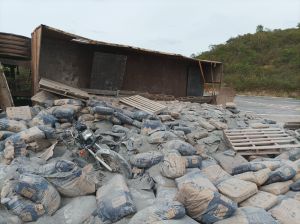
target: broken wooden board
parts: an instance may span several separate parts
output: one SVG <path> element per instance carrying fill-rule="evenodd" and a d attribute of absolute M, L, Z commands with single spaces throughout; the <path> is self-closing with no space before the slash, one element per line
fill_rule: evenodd
<path fill-rule="evenodd" d="M 12 97 L 11 92 L 8 85 L 3 69 L 1 63 L 0 64 L 0 98 L 0 105 L 1 109 L 5 110 L 7 108 L 5 107 L 10 107 L 14 106 L 14 103 Z"/>
<path fill-rule="evenodd" d="M 18 107 L 7 107 L 6 110 L 7 117 L 10 119 L 19 120 L 30 120 L 32 119 L 32 115 L 31 110 L 29 106 L 20 106 Z"/>
<path fill-rule="evenodd" d="M 60 99 L 57 96 L 49 92 L 43 90 L 39 92 L 38 93 L 31 97 L 31 101 L 34 103 L 39 103 L 41 104 L 48 100 L 53 100 Z"/>
<path fill-rule="evenodd" d="M 126 97 L 120 99 L 120 102 L 131 106 L 149 113 L 152 114 L 157 114 L 167 108 L 168 107 L 157 102 L 153 101 L 141 96 L 137 95 L 134 96 Z"/>
<path fill-rule="evenodd" d="M 57 94 L 69 98 L 85 100 L 88 100 L 90 96 L 89 95 L 88 93 L 84 91 L 77 88 L 72 87 L 61 83 L 50 80 L 49 79 L 41 78 L 40 82 L 39 83 L 39 88 L 43 90 Z"/>
<path fill-rule="evenodd" d="M 231 129 L 223 131 L 224 137 L 228 143 L 238 154 L 243 155 L 259 155 L 276 154 L 280 154 L 284 149 L 295 148 L 300 147 L 300 145 L 295 138 L 288 135 L 283 129 L 277 128 L 267 128 L 263 129 Z"/>

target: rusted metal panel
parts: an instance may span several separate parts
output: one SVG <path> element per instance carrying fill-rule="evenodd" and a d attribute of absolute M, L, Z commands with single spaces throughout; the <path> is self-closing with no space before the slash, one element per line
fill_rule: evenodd
<path fill-rule="evenodd" d="M 107 90 L 119 90 L 121 89 L 126 68 L 126 64 L 127 56 L 123 55 L 103 53 L 104 52 L 95 52 L 93 60 L 91 76 L 90 84 L 90 88 L 96 89 Z"/>
<path fill-rule="evenodd" d="M 6 57 L 24 59 L 30 59 L 31 55 L 30 46 L 30 38 L 13 34 L 5 33 L 0 33 L 0 57 Z"/>

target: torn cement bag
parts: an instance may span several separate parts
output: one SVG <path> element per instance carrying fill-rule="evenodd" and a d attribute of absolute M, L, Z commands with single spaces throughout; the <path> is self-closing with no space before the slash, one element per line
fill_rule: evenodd
<path fill-rule="evenodd" d="M 160 186 L 171 187 L 176 187 L 175 181 L 174 180 L 163 176 L 160 171 L 160 165 L 162 164 L 158 164 L 153 166 L 146 171 L 156 184 Z"/>
<path fill-rule="evenodd" d="M 235 178 L 230 178 L 218 184 L 217 187 L 220 192 L 228 197 L 237 203 L 239 203 L 247 199 L 253 195 L 257 193 L 258 190 L 256 184 L 246 181 Z"/>
<path fill-rule="evenodd" d="M 49 126 L 54 127 L 56 122 L 58 121 L 56 117 L 55 117 L 47 111 L 43 110 L 41 111 L 32 119 L 31 124 L 32 126 L 43 125 L 51 125 Z"/>
<path fill-rule="evenodd" d="M 133 155 L 130 158 L 130 163 L 134 166 L 138 167 L 139 168 L 148 168 L 162 161 L 163 157 L 163 155 L 161 152 L 157 151 L 149 151 L 151 152 L 140 153 Z"/>
<path fill-rule="evenodd" d="M 0 120 L 0 130 L 5 131 L 9 131 L 14 132 L 16 133 L 24 130 L 28 128 L 27 127 L 24 123 L 25 122 L 20 121 L 5 119 L 7 118 L 3 118 L 1 119 Z"/>
<path fill-rule="evenodd" d="M 164 151 L 166 152 L 174 150 L 178 151 L 182 156 L 190 156 L 196 154 L 196 149 L 190 144 L 181 140 L 170 140 L 172 141 L 168 141 L 164 146 Z"/>
<path fill-rule="evenodd" d="M 53 223 L 66 224 L 81 224 L 92 214 L 96 207 L 96 200 L 95 196 L 81 196 L 73 199 L 67 204 L 55 212 L 55 214 L 51 217 L 56 221 Z"/>
<path fill-rule="evenodd" d="M 263 209 L 262 208 L 248 207 L 244 207 L 242 208 L 238 208 L 232 217 L 216 222 L 216 224 L 278 224 L 278 222 L 267 212 Z"/>
<path fill-rule="evenodd" d="M 185 209 L 183 205 L 180 202 L 176 201 L 170 201 L 166 202 L 160 202 L 146 208 L 136 213 L 132 218 L 129 223 L 130 224 L 142 224 L 140 223 L 147 224 L 151 224 L 154 222 L 162 220 L 174 220 L 182 218 L 185 216 Z"/>
<path fill-rule="evenodd" d="M 40 176 L 32 174 L 23 174 L 16 180 L 12 180 L 6 183 L 3 187 L 1 194 L 1 203 L 5 205 L 7 209 L 11 211 L 22 219 L 22 221 L 35 221 L 41 216 L 45 214 L 52 215 L 58 208 L 60 204 L 60 195 L 52 185 L 44 178 Z"/>
<path fill-rule="evenodd" d="M 246 163 L 233 168 L 233 175 L 239 174 L 242 173 L 252 171 L 254 172 L 263 169 L 268 168 L 272 170 L 274 170 L 280 167 L 281 163 L 279 160 L 274 160 L 272 161 L 268 161 L 252 162 Z"/>
<path fill-rule="evenodd" d="M 0 131 L 0 141 L 4 140 L 14 134 L 16 133 L 9 131 Z"/>
<path fill-rule="evenodd" d="M 270 210 L 272 216 L 279 221 L 280 221 L 281 224 L 298 224 L 300 219 L 300 212 L 299 214 L 300 208 L 300 201 L 293 199 L 286 199 L 281 202 L 280 205 L 277 206 Z"/>
<path fill-rule="evenodd" d="M 298 180 L 298 181 L 290 185 L 290 189 L 293 191 L 300 191 L 300 180 Z"/>
<path fill-rule="evenodd" d="M 104 115 L 113 115 L 114 111 L 114 109 L 109 107 L 100 106 L 96 106 L 92 108 L 93 112 L 97 114 Z"/>
<path fill-rule="evenodd" d="M 258 193 L 257 193 L 241 203 L 240 206 L 243 207 L 255 207 L 262 208 L 266 210 L 268 210 L 277 204 L 278 198 L 276 195 L 266 192 L 262 191 L 258 191 Z"/>
<path fill-rule="evenodd" d="M 174 179 L 182 176 L 186 173 L 186 160 L 176 151 L 175 152 L 171 152 L 168 154 L 164 156 L 164 159 L 161 165 L 161 172 L 163 176 Z"/>
<path fill-rule="evenodd" d="M 184 156 L 184 158 L 186 161 L 186 168 L 201 168 L 202 160 L 203 159 L 199 156 L 195 155 L 191 156 Z"/>
<path fill-rule="evenodd" d="M 70 161 L 64 160 L 58 160 L 58 161 L 41 166 L 39 170 L 40 175 L 44 176 L 49 182 L 53 184 L 62 195 L 69 197 L 74 197 L 89 194 L 95 192 L 95 183 L 88 177 L 88 173 L 90 172 L 92 167 L 88 165 L 82 169 L 74 163 Z"/>
<path fill-rule="evenodd" d="M 262 191 L 264 191 L 277 195 L 284 194 L 289 191 L 289 187 L 293 182 L 294 181 L 290 180 L 289 181 L 273 183 L 268 185 L 263 186 L 259 189 Z"/>
<path fill-rule="evenodd" d="M 24 156 L 28 155 L 27 154 L 27 149 L 26 151 L 27 146 L 23 140 L 19 140 L 18 142 L 13 142 L 10 140 L 9 140 L 5 142 L 5 148 L 3 152 L 5 161 L 6 164 L 10 164 L 13 159 L 17 157 Z"/>
<path fill-rule="evenodd" d="M 180 188 L 175 200 L 177 200 L 185 206 L 187 214 L 194 219 L 202 223 L 210 224 L 223 219 L 230 217 L 234 213 L 237 208 L 237 204 L 226 197 L 217 192 L 212 191 L 208 188 L 200 188 L 192 183 L 187 183 Z"/>
<path fill-rule="evenodd" d="M 201 170 L 201 173 L 205 176 L 215 185 L 216 185 L 225 180 L 231 177 L 231 175 L 229 174 L 218 165 L 211 165 L 206 167 Z"/>
<path fill-rule="evenodd" d="M 175 179 L 176 184 L 179 190 L 185 185 L 183 184 L 192 183 L 200 189 L 205 188 L 207 188 L 213 191 L 218 191 L 217 189 L 207 177 L 200 173 L 200 169 L 199 171 L 195 170 L 197 171 L 192 171 L 179 178 Z"/>
<path fill-rule="evenodd" d="M 234 178 L 237 178 L 242 180 L 249 181 L 254 183 L 258 186 L 260 186 L 264 184 L 268 179 L 271 172 L 272 171 L 268 168 L 267 168 L 254 172 L 247 172 L 240 174 L 234 176 Z"/>
<path fill-rule="evenodd" d="M 296 175 L 297 171 L 296 172 L 296 167 L 291 166 L 287 165 L 285 165 L 281 167 L 270 173 L 269 177 L 265 184 L 269 184 L 277 182 L 283 182 L 291 179 Z"/>
<path fill-rule="evenodd" d="M 81 101 L 77 99 L 56 99 L 58 100 L 54 100 L 53 103 L 56 106 L 60 106 L 68 104 L 76 106 L 83 106 L 83 105 L 82 101 Z"/>
<path fill-rule="evenodd" d="M 165 131 L 166 129 L 165 124 L 164 126 L 160 120 L 145 120 L 142 122 L 141 133 L 141 134 L 148 135 L 149 135 L 157 131 Z"/>
<path fill-rule="evenodd" d="M 19 179 L 18 180 L 14 189 L 15 192 L 20 195 L 30 200 L 35 203 L 41 203 L 45 209 L 46 214 L 52 215 L 58 208 L 60 204 L 60 196 L 59 194 L 53 186 L 44 178 L 40 176 L 32 174 L 21 174 Z"/>
<path fill-rule="evenodd" d="M 117 174 L 108 181 L 108 183 L 97 190 L 96 198 L 97 200 L 97 214 L 99 218 L 100 218 L 102 222 L 107 223 L 115 222 L 121 219 L 126 216 L 127 216 L 136 212 L 136 208 L 133 202 L 133 200 L 130 192 L 122 175 Z"/>

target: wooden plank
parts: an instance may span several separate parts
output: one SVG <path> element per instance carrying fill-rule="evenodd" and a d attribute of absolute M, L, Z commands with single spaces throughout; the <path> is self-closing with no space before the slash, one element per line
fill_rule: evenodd
<path fill-rule="evenodd" d="M 268 139 L 272 140 L 276 140 L 274 141 L 279 140 L 285 140 L 289 139 L 292 140 L 295 138 L 289 137 L 282 137 L 274 138 L 276 137 L 271 138 L 267 138 L 267 135 L 266 138 L 257 138 L 254 140 L 259 142 L 260 141 L 270 140 Z M 250 139 L 238 139 L 236 140 L 231 140 L 232 143 L 237 143 L 248 142 L 252 140 Z"/>
<path fill-rule="evenodd" d="M 242 150 L 253 150 L 260 149 L 258 150 L 265 149 L 276 149 L 291 148 L 295 148 L 300 147 L 300 144 L 287 144 L 285 145 L 279 145 L 265 146 L 243 147 L 235 147 L 233 148 L 237 151 Z"/>
<path fill-rule="evenodd" d="M 279 130 L 283 130 L 279 128 L 272 128 L 258 129 L 254 129 L 248 128 L 246 129 L 229 129 L 225 130 L 226 133 L 235 132 L 240 132 L 251 131 L 255 131 L 253 132 L 258 131 L 266 131 Z"/>
<path fill-rule="evenodd" d="M 31 97 L 31 101 L 35 103 L 42 103 L 46 101 L 47 100 L 54 100 L 59 98 L 55 95 L 49 92 L 43 90 L 39 92 L 38 93 Z"/>
<path fill-rule="evenodd" d="M 278 143 L 286 143 L 295 142 L 295 140 L 292 140 L 288 139 L 286 140 L 279 140 L 275 141 L 277 140 L 263 141 L 252 141 L 240 143 L 233 143 L 234 146 L 241 146 L 246 145 L 244 146 L 253 145 L 264 145 Z"/>
<path fill-rule="evenodd" d="M 156 114 L 167 108 L 166 106 L 138 95 L 136 95 L 134 96 L 121 98 L 120 101 L 121 102 L 125 104 L 129 105 L 136 108 L 147 112 L 152 114 Z"/>
<path fill-rule="evenodd" d="M 39 83 L 40 84 L 40 88 L 57 94 L 69 97 L 81 99 L 89 99 L 89 94 L 84 91 L 80 90 L 81 89 L 76 88 L 60 83 L 50 80 L 43 78 L 42 77 Z"/>
<path fill-rule="evenodd" d="M 12 97 L 11 92 L 8 85 L 3 69 L 1 63 L 0 64 L 0 98 L 0 105 L 1 109 L 6 109 L 8 107 L 13 107 L 14 105 L 14 103 Z"/>
<path fill-rule="evenodd" d="M 251 135 L 253 136 L 249 135 L 251 136 L 247 135 L 243 135 L 245 136 L 233 136 L 228 138 L 233 139 L 247 138 L 245 137 L 252 138 L 258 138 L 263 136 L 261 135 Z M 267 135 L 270 137 L 288 137 L 288 134 L 269 134 L 271 135 Z M 265 134 L 264 136 L 266 136 Z"/>

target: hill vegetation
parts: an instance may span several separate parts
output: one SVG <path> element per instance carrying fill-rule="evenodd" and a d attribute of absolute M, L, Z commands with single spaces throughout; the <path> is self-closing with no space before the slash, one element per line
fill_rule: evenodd
<path fill-rule="evenodd" d="M 230 39 L 224 44 L 212 45 L 210 51 L 204 52 L 195 57 L 199 58 L 220 61 L 224 62 L 224 81 L 226 85 L 234 87 L 238 92 L 265 92 L 277 95 L 295 96 L 300 97 L 300 23 L 298 28 L 287 29 L 283 30 L 277 29 L 272 31 L 265 29 L 261 25 L 257 26 L 257 31 L 253 34 L 246 34 Z"/>

